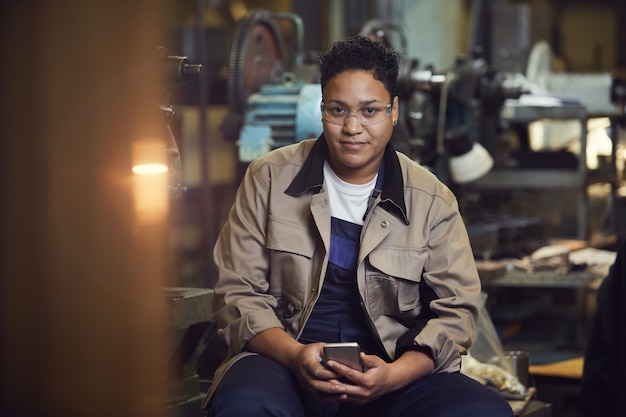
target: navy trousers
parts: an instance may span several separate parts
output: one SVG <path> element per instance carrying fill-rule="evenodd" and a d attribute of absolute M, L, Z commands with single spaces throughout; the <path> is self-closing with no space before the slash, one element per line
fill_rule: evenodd
<path fill-rule="evenodd" d="M 323 401 L 304 394 L 299 388 L 297 380 L 289 370 L 271 359 L 258 355 L 242 358 L 227 373 L 217 389 L 208 406 L 208 417 L 259 417 L 264 416 L 289 417 L 513 417 L 513 413 L 508 403 L 501 395 L 460 373 L 434 374 L 421 379 L 402 389 L 384 396 L 364 406 Z"/>

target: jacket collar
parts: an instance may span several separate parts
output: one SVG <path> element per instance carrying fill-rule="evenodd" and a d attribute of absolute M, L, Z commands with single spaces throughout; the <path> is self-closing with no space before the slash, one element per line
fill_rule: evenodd
<path fill-rule="evenodd" d="M 381 198 L 379 205 L 386 210 L 398 216 L 408 225 L 409 221 L 406 211 L 404 196 L 404 186 L 402 172 L 399 160 L 393 147 L 389 141 L 383 157 L 385 159 L 384 168 L 384 180 Z M 301 168 L 285 192 L 287 194 L 296 196 L 309 192 L 317 193 L 321 191 L 324 179 L 323 172 L 323 166 L 328 154 L 328 146 L 323 133 L 315 143 Z"/>

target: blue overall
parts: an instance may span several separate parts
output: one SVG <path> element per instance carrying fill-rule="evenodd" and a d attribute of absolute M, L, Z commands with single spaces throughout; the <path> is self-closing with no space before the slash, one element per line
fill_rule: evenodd
<path fill-rule="evenodd" d="M 365 353 L 377 355 L 388 360 L 388 355 L 369 329 L 366 321 L 366 317 L 361 306 L 356 280 L 356 267 L 361 226 L 339 219 L 331 218 L 331 241 L 328 267 L 322 291 L 308 320 L 299 340 L 303 343 L 322 342 L 358 342 Z"/>

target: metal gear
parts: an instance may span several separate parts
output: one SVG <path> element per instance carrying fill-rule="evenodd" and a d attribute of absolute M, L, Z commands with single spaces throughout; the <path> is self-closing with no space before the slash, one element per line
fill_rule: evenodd
<path fill-rule="evenodd" d="M 229 109 L 233 113 L 244 114 L 248 97 L 259 90 L 261 85 L 270 83 L 278 78 L 283 70 L 283 60 L 285 56 L 285 48 L 278 28 L 275 21 L 267 10 L 257 9 L 252 9 L 238 21 L 236 26 L 230 52 L 227 84 Z"/>

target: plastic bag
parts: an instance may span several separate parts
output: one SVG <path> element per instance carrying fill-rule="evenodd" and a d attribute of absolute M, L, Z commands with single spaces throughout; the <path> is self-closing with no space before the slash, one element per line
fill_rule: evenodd
<path fill-rule="evenodd" d="M 494 325 L 486 309 L 486 294 L 481 293 L 477 326 L 477 333 L 474 341 L 468 352 L 468 355 L 463 356 L 461 372 L 485 385 L 492 385 L 505 394 L 513 395 L 511 398 L 523 398 L 527 390 L 516 375 L 511 362 L 507 357 L 507 353 L 503 348 Z"/>
<path fill-rule="evenodd" d="M 473 343 L 469 350 L 469 354 L 475 359 L 484 364 L 491 364 L 500 366 L 505 370 L 510 373 L 514 372 L 509 361 L 505 359 L 505 352 L 493 323 L 486 308 L 486 303 L 487 295 L 481 292 L 479 307 L 478 319 L 476 329 L 477 333 Z"/>

